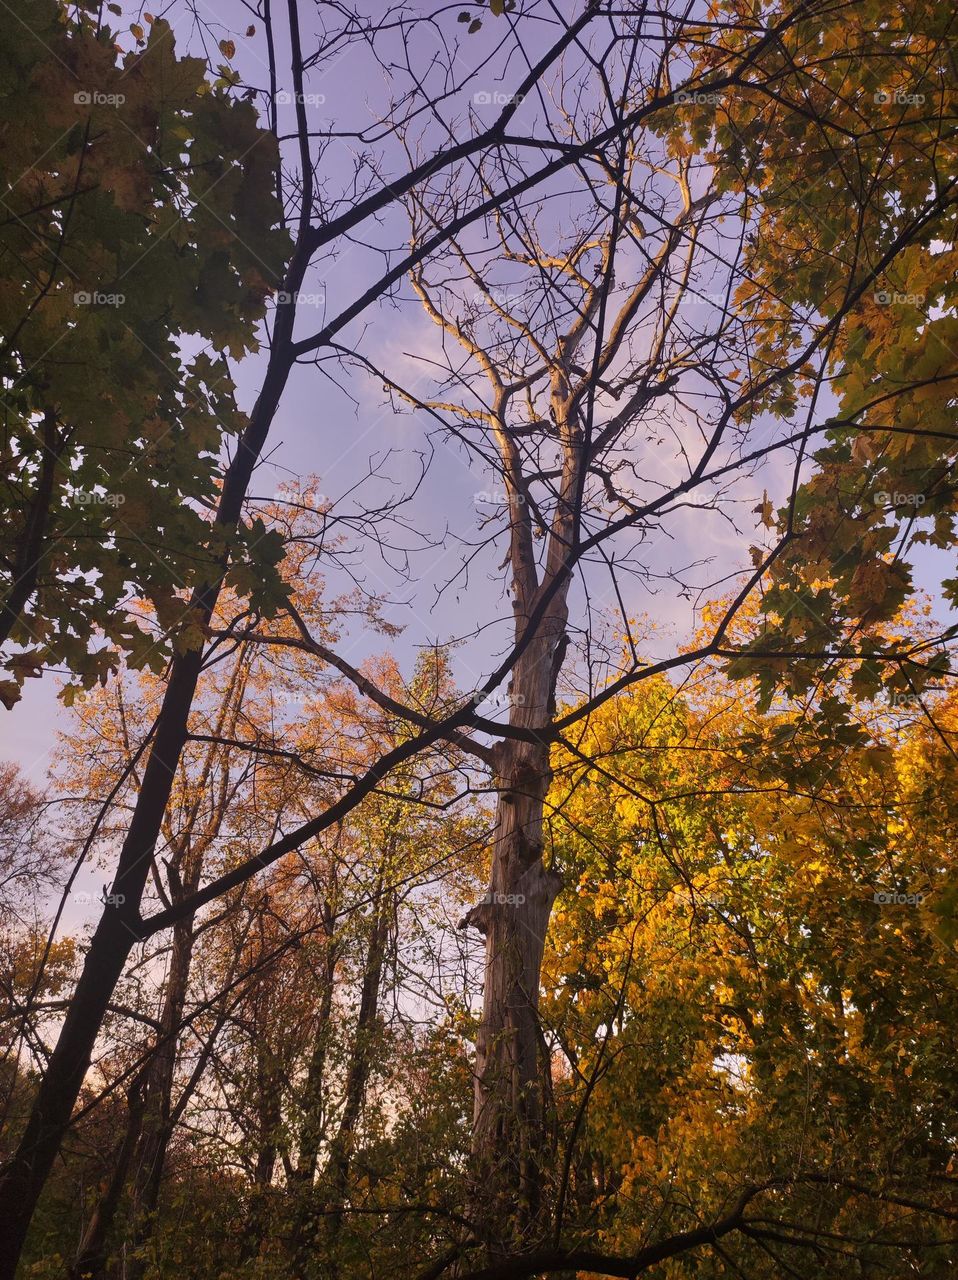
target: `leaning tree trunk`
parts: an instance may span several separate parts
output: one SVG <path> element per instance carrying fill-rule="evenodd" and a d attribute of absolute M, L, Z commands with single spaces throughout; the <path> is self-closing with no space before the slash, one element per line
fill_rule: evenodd
<path fill-rule="evenodd" d="M 133 946 L 140 940 L 140 904 L 179 760 L 187 740 L 188 719 L 202 668 L 202 650 L 189 649 L 174 658 L 134 811 L 119 856 L 111 895 L 115 901 L 107 906 L 93 935 L 73 997 L 16 1151 L 0 1171 L 0 1280 L 14 1280 L 34 1212 L 69 1127 L 107 1008 Z M 249 423 L 224 478 L 214 524 L 228 530 L 241 521 L 248 485 L 295 359 L 291 346 L 294 307 L 283 307 L 278 314 L 267 373 Z M 200 626 L 210 623 L 228 568 L 228 559 L 221 555 L 208 582 L 194 591 L 190 601 Z M 293 290 L 301 284 L 313 248 L 300 239 L 287 272 L 286 285 Z"/>
<path fill-rule="evenodd" d="M 134 941 L 134 934 L 117 909 L 109 907 L 95 932 L 55 1050 L 50 1058 L 29 1119 L 18 1148 L 0 1174 L 0 1278 L 13 1280 L 33 1212 L 70 1121 L 73 1107 L 81 1089 L 102 1020 Z"/>

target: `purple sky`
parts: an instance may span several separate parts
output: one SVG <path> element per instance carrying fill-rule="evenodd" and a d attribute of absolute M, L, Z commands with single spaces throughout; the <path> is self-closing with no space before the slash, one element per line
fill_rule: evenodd
<path fill-rule="evenodd" d="M 457 649 L 458 674 L 465 688 L 487 674 L 508 638 L 512 611 L 495 570 L 502 553 L 482 556 L 464 585 L 437 596 L 437 589 L 454 577 L 463 557 L 460 537 L 475 536 L 478 516 L 477 495 L 492 488 L 496 480 L 473 465 L 458 444 L 439 441 L 433 432 L 434 456 L 426 479 L 406 513 L 413 580 L 407 582 L 370 546 L 363 549 L 363 576 L 369 589 L 396 601 L 384 616 L 406 628 L 392 650 L 408 665 L 417 646 L 467 633 L 478 623 L 498 616 L 503 623 Z M 446 84 L 445 63 L 464 87 L 440 106 L 445 125 L 419 117 L 410 127 L 425 153 L 462 133 L 469 112 L 486 124 L 498 113 L 495 97 L 520 81 L 526 67 L 504 23 L 487 17 L 481 33 L 469 37 L 456 15 L 468 5 L 434 5 L 419 9 L 435 19 L 405 45 L 395 32 L 377 45 L 378 59 L 393 66 L 388 76 L 364 43 L 355 43 L 313 73 L 307 85 L 310 118 L 315 127 L 349 135 L 367 128 L 411 88 L 406 62 L 427 85 Z M 289 477 L 318 473 L 323 493 L 335 500 L 351 492 L 375 463 L 392 479 L 368 483 L 336 509 L 346 511 L 365 496 L 380 498 L 414 483 L 431 424 L 424 413 L 393 414 L 378 382 L 363 373 L 347 377 L 341 388 L 310 366 L 295 371 L 271 433 L 267 457 L 253 485 L 255 494 L 268 496 Z M 774 503 L 784 500 L 789 469 L 785 457 L 734 493 L 740 538 L 716 512 L 686 511 L 670 520 L 666 534 L 653 536 L 641 549 L 647 563 L 661 573 L 712 558 L 693 578 L 696 583 L 715 582 L 748 565 L 748 543 L 760 540 L 751 511 L 766 486 Z M 426 359 L 440 354 L 438 333 L 406 286 L 387 304 L 371 308 L 345 331 L 344 343 L 359 345 L 370 358 L 426 395 L 432 378 Z M 318 264 L 304 285 L 297 333 L 305 335 L 351 300 L 382 270 L 382 251 L 401 249 L 408 232 L 403 213 L 394 211 L 372 230 L 377 246 L 339 245 L 335 257 Z M 43 780 L 62 711 L 56 699 L 56 675 L 28 682 L 21 705 L 4 716 L 3 757 L 17 760 L 36 781 Z M 197 5 L 205 34 L 179 3 L 168 11 L 180 48 L 232 37 L 238 46 L 235 64 L 250 85 L 267 84 L 261 23 L 250 40 L 243 37 L 250 15 L 236 0 Z M 648 614 L 658 625 L 657 652 L 669 651 L 695 627 L 695 601 L 665 587 L 654 596 L 638 581 L 625 579 L 626 605 L 632 615 Z M 353 136 L 329 139 L 320 174 L 327 191 L 348 201 L 352 174 L 362 148 Z M 578 13 L 578 4 L 535 4 L 522 38 L 530 59 L 555 38 L 557 29 L 549 15 Z M 387 647 L 386 639 L 362 632 L 346 638 L 340 650 L 353 662 Z M 383 174 L 401 173 L 405 162 L 395 140 L 387 138 L 370 151 Z M 237 370 L 242 404 L 252 405 L 263 361 L 253 357 Z M 674 444 L 647 446 L 647 466 L 668 474 L 676 465 Z M 542 123 L 542 104 L 527 99 L 513 123 L 516 133 Z M 315 9 L 302 3 L 303 45 L 309 50 L 315 43 Z M 932 586 L 940 568 L 929 556 L 923 560 L 921 578 Z M 607 581 L 597 574 L 592 590 L 612 603 Z M 581 610 L 583 598 L 578 587 L 572 608 Z M 681 436 L 689 424 L 676 420 L 674 428 Z M 364 6 L 373 15 L 383 11 L 374 3 Z M 759 425 L 760 438 L 772 428 Z M 284 107 L 287 125 L 293 108 Z"/>

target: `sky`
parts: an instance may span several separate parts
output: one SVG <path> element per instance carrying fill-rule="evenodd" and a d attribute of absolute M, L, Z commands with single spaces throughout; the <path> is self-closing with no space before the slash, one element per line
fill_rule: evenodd
<path fill-rule="evenodd" d="M 388 647 L 408 668 L 419 646 L 466 636 L 492 618 L 499 623 L 456 648 L 456 672 L 464 688 L 481 682 L 509 636 L 513 613 L 497 568 L 503 547 L 480 556 L 466 578 L 457 578 L 466 539 L 473 538 L 497 479 L 473 462 L 458 443 L 440 438 L 427 414 L 394 411 L 377 378 L 339 366 L 330 378 L 308 364 L 293 372 L 252 490 L 268 498 L 286 480 L 313 474 L 338 513 L 347 513 L 368 498 L 381 499 L 417 487 L 423 455 L 431 454 L 429 470 L 403 515 L 407 526 L 397 538 L 408 553 L 409 573 L 396 572 L 405 555 L 382 556 L 371 543 L 356 547 L 356 570 L 367 589 L 384 598 L 383 617 L 405 629 Z M 556 36 L 549 14 L 578 12 L 578 4 L 534 4 L 520 52 L 502 24 L 486 16 L 482 30 L 470 36 L 457 16 L 470 6 L 421 5 L 434 20 L 410 33 L 392 29 L 372 46 L 358 40 L 319 58 L 305 86 L 310 127 L 328 134 L 319 172 L 322 191 L 341 206 L 350 203 L 354 180 L 374 182 L 373 165 L 385 176 L 402 172 L 406 162 L 395 137 L 364 144 L 357 136 L 386 114 L 390 100 L 402 102 L 416 81 L 435 89 L 457 79 L 463 87 L 440 104 L 441 120 L 415 114 L 407 132 L 409 145 L 420 155 L 463 133 L 468 114 L 488 124 L 501 109 L 499 102 L 524 75 L 523 56 L 531 60 Z M 752 509 L 766 488 L 774 501 L 785 501 L 790 461 L 783 455 L 728 495 L 738 532 L 718 512 L 681 511 L 640 547 L 645 568 L 656 575 L 683 574 L 693 586 L 712 583 L 727 591 L 729 576 L 749 565 L 748 546 L 761 538 Z M 431 395 L 443 356 L 441 336 L 407 286 L 386 302 L 369 308 L 341 338 L 423 396 Z M 340 243 L 332 256 L 317 262 L 304 285 L 298 311 L 298 336 L 312 332 L 359 294 L 401 250 L 409 233 L 403 213 L 389 211 L 369 232 L 373 244 Z M 267 81 L 261 23 L 235 0 L 196 4 L 200 22 L 178 1 L 158 14 L 171 20 L 179 48 L 213 50 L 218 39 L 232 39 L 237 47 L 233 62 L 247 84 L 261 88 Z M 5 716 L 1 755 L 17 761 L 35 782 L 42 783 L 65 714 L 57 699 L 58 676 L 50 672 L 41 680 L 28 680 L 21 703 Z M 623 580 L 627 612 L 654 621 L 660 657 L 692 634 L 700 601 L 695 592 L 626 576 Z M 673 405 L 668 429 L 641 445 L 640 469 L 657 476 L 681 474 L 674 441 L 695 435 L 688 413 Z M 345 637 L 339 651 L 354 664 L 387 646 L 384 638 L 361 628 Z M 241 404 L 253 405 L 264 357 L 253 356 L 235 369 Z M 522 102 L 512 125 L 517 134 L 542 124 L 543 102 Z M 590 570 L 590 592 L 601 613 L 616 601 L 600 568 Z M 301 4 L 304 49 L 319 48 L 314 8 Z M 932 585 L 940 567 L 930 555 L 922 561 L 920 577 Z M 573 592 L 573 616 L 581 621 L 585 600 L 581 584 Z M 294 107 L 281 106 L 280 131 L 290 126 Z M 786 427 L 756 423 L 759 439 Z M 370 16 L 381 12 L 374 2 L 363 7 Z"/>

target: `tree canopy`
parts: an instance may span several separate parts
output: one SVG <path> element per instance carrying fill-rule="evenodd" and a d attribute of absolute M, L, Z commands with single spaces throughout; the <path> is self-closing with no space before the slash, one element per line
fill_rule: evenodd
<path fill-rule="evenodd" d="M 15 725 L 40 677 L 62 682 L 48 773 L 25 758 L 0 774 L 0 1280 L 381 1280 L 537 1280 L 546 1277 L 948 1276 L 956 1265 L 955 957 L 958 940 L 955 786 L 955 178 L 954 16 L 936 0 L 913 0 L 895 14 L 867 0 L 695 5 L 505 3 L 360 7 L 329 0 L 250 3 L 217 14 L 182 0 L 157 15 L 108 4 L 28 0 L 0 54 L 0 375 L 4 410 L 2 702 Z"/>
<path fill-rule="evenodd" d="M 250 104 L 209 79 L 204 59 L 178 55 L 170 22 L 156 17 L 124 53 L 116 41 L 121 35 L 87 6 L 68 10 L 53 0 L 30 0 L 7 33 L 0 61 L 3 211 L 0 246 L 3 409 L 3 638 L 13 642 L 4 699 L 15 702 L 22 679 L 49 665 L 64 664 L 88 687 L 115 666 L 118 650 L 159 667 L 184 629 L 182 594 L 209 572 L 205 525 L 217 492 L 221 452 L 247 422 L 235 400 L 231 364 L 257 348 L 256 325 L 281 277 L 287 248 L 273 191 L 278 147 Z M 167 643 L 143 634 L 130 603 L 145 597 L 159 614 Z M 243 534 L 233 549 L 242 558 Z"/>

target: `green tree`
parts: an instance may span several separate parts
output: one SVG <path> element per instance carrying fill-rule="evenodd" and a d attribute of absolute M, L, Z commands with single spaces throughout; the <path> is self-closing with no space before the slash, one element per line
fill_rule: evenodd
<path fill-rule="evenodd" d="M 258 124 L 254 105 L 231 94 L 228 68 L 212 83 L 204 59 L 177 56 L 171 26 L 160 18 L 124 34 L 98 22 L 94 8 L 28 0 L 7 28 L 0 57 L 0 190 L 0 408 L 3 414 L 0 447 L 0 639 L 13 649 L 0 695 L 9 706 L 24 678 L 48 664 L 64 664 L 88 687 L 115 665 L 118 650 L 157 667 L 170 652 L 170 639 L 190 622 L 181 595 L 210 571 L 206 510 L 215 502 L 221 450 L 247 423 L 234 401 L 230 361 L 256 348 L 256 326 L 280 277 L 289 241 L 279 229 L 274 187 L 277 144 Z M 163 625 L 161 642 L 142 633 L 128 607 L 132 595 L 147 598 Z"/>
<path fill-rule="evenodd" d="M 868 628 L 893 616 L 914 587 L 914 570 L 923 545 L 943 549 L 954 544 L 958 486 L 958 269 L 958 91 L 952 14 L 939 4 L 916 0 L 891 19 L 878 3 L 855 4 L 841 13 L 815 8 L 757 58 L 752 76 L 736 92 L 683 107 L 676 116 L 672 144 L 711 147 L 718 182 L 741 198 L 746 238 L 745 269 L 735 294 L 736 310 L 753 341 L 748 360 L 759 372 L 792 362 L 789 376 L 771 383 L 763 405 L 794 425 L 795 464 L 789 487 L 762 514 L 774 556 L 764 596 L 765 627 L 753 638 L 766 701 L 778 685 L 802 690 L 815 682 L 824 656 L 862 657 L 854 681 L 858 693 L 909 693 L 936 681 L 945 659 L 927 640 L 917 651 L 884 647 Z M 717 40 L 695 45 L 693 56 L 703 87 L 724 69 L 740 38 L 732 24 Z M 958 578 L 942 579 L 944 601 L 958 600 Z M 743 17 L 749 7 L 732 0 L 719 11 Z M 774 99 L 755 83 L 764 75 L 774 87 Z M 810 332 L 817 333 L 816 351 L 803 350 Z M 738 673 L 757 670 L 754 661 L 732 668 Z"/>

